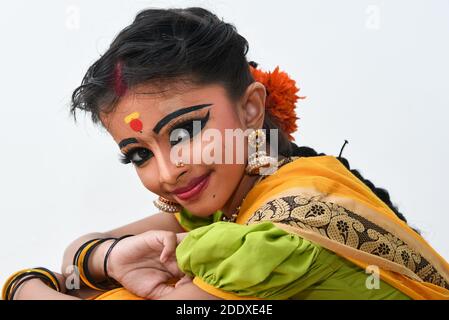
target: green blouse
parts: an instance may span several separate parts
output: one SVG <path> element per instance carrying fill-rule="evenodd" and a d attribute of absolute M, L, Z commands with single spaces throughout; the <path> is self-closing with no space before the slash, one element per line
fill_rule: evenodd
<path fill-rule="evenodd" d="M 265 299 L 296 299 L 300 300 L 313 299 L 373 299 L 377 300 L 392 299 L 411 299 L 384 281 L 380 280 L 378 288 L 368 289 L 366 283 L 369 276 L 363 269 L 332 252 L 297 235 L 291 234 L 277 227 L 269 221 L 251 225 L 243 225 L 220 221 L 223 212 L 219 211 L 207 218 L 196 217 L 184 210 L 177 215 L 179 222 L 189 233 L 175 250 L 179 267 L 185 274 L 199 278 L 210 286 L 241 297 L 253 297 Z"/>

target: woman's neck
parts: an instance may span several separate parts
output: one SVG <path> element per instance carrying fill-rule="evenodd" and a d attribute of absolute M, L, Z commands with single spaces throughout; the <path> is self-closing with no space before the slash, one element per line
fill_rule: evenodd
<path fill-rule="evenodd" d="M 226 217 L 231 218 L 234 213 L 236 213 L 237 209 L 241 204 L 246 196 L 260 177 L 259 175 L 254 176 L 250 176 L 244 173 L 237 187 L 231 196 L 228 201 L 221 210 Z"/>
<path fill-rule="evenodd" d="M 228 201 L 221 210 L 226 217 L 231 218 L 233 214 L 237 212 L 237 208 L 241 205 L 245 197 L 258 181 L 262 177 L 259 175 L 248 175 L 244 173 L 237 187 L 233 193 L 230 197 Z M 286 157 L 279 155 L 278 160 L 279 161 Z"/>

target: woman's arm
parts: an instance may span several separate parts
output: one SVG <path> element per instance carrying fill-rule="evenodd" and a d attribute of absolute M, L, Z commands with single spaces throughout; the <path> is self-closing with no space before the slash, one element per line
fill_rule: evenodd
<path fill-rule="evenodd" d="M 151 230 L 165 230 L 177 233 L 183 233 L 185 231 L 180 225 L 173 214 L 162 213 L 158 213 L 149 217 L 142 219 L 121 227 L 102 233 L 92 233 L 82 236 L 71 243 L 65 250 L 61 269 L 62 273 L 65 277 L 70 277 L 73 271 L 72 265 L 74 254 L 82 244 L 89 240 L 96 238 L 119 237 L 128 234 L 132 234 L 136 235 Z M 103 275 L 102 268 L 103 259 L 105 250 L 110 246 L 110 242 L 105 242 L 93 251 L 90 261 L 92 264 L 90 268 L 92 275 L 95 279 L 102 279 Z"/>
<path fill-rule="evenodd" d="M 23 282 L 18 288 L 14 296 L 13 300 L 79 300 L 79 298 L 66 294 L 65 281 L 64 277 L 60 274 L 53 272 L 59 282 L 60 286 L 62 292 L 59 292 L 48 286 L 40 279 L 30 279 Z"/>
<path fill-rule="evenodd" d="M 158 213 L 145 218 L 121 227 L 106 232 L 107 235 L 114 237 L 119 237 L 128 234 L 132 234 L 136 235 L 150 230 L 162 230 L 171 231 L 175 233 L 181 233 L 186 232 L 180 225 L 174 214 L 164 213 Z"/>
<path fill-rule="evenodd" d="M 43 282 L 39 279 L 30 279 L 25 282 L 18 288 L 17 292 L 14 297 L 14 300 L 78 300 L 80 299 L 63 293 L 58 292 L 53 289 L 49 287 Z"/>
<path fill-rule="evenodd" d="M 18 290 L 15 296 L 15 300 L 81 300 L 79 298 L 55 291 L 56 290 L 50 288 L 38 279 L 32 279 L 25 282 Z M 221 300 L 221 299 L 202 290 L 191 282 L 178 286 L 174 291 L 157 300 Z"/>

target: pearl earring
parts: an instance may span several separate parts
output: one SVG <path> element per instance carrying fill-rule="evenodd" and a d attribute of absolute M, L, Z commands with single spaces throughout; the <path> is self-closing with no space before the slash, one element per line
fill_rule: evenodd
<path fill-rule="evenodd" d="M 159 197 L 157 200 L 153 201 L 154 206 L 163 212 L 169 213 L 173 213 L 178 212 L 181 210 L 181 205 L 180 207 L 179 203 L 171 201 L 162 197 Z"/>

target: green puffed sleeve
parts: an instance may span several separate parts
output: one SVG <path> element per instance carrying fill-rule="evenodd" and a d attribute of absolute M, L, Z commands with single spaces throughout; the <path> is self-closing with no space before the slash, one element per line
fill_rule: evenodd
<path fill-rule="evenodd" d="M 271 221 L 249 225 L 242 225 L 226 222 L 218 222 L 192 230 L 177 247 L 176 254 L 179 268 L 186 274 L 195 277 L 194 283 L 211 294 L 220 296 L 216 290 L 241 297 L 252 297 L 266 299 L 286 299 L 319 280 L 319 268 L 315 268 L 315 263 L 322 248 L 296 235 L 291 234 L 275 226 Z M 195 282 L 199 277 L 200 281 Z"/>

